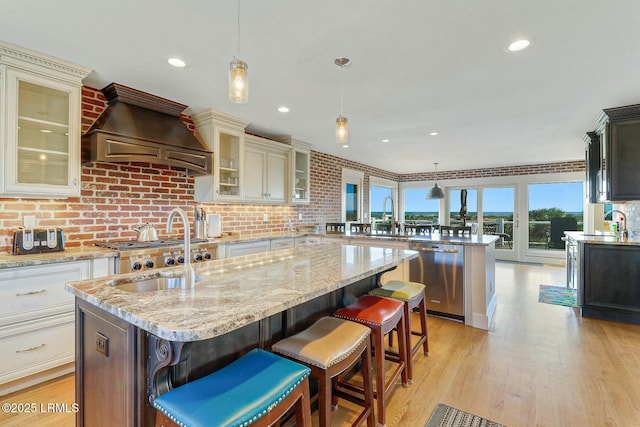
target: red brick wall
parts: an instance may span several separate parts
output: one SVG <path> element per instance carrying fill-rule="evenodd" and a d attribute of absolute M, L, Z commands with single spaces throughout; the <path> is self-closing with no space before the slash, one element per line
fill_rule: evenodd
<path fill-rule="evenodd" d="M 191 216 L 196 206 L 222 215 L 223 231 L 245 233 L 283 230 L 288 228 L 287 219 L 295 226 L 299 223 L 322 223 L 340 220 L 341 188 L 342 167 L 364 172 L 364 209 L 367 209 L 369 177 L 374 176 L 397 181 L 433 180 L 433 173 L 400 175 L 312 150 L 310 159 L 311 181 L 311 204 L 299 207 L 237 204 L 198 204 L 193 200 L 194 180 L 181 169 L 141 163 L 110 164 L 100 163 L 82 165 L 81 196 L 67 199 L 24 199 L 0 198 L 0 251 L 7 251 L 11 249 L 13 231 L 23 225 L 24 215 L 35 215 L 39 227 L 62 227 L 68 247 L 87 245 L 99 240 L 132 239 L 137 235 L 131 228 L 137 224 L 147 222 L 155 224 L 162 237 L 168 212 L 174 207 L 182 207 Z M 449 172 L 438 172 L 438 180 L 467 177 L 531 174 L 584 170 L 584 162 L 565 163 Z M 100 90 L 84 87 L 82 91 L 82 133 L 86 132 L 106 107 L 106 101 Z M 193 125 L 189 117 L 182 117 L 186 125 L 193 130 Z M 298 220 L 298 212 L 303 214 L 302 222 Z M 268 221 L 263 221 L 264 214 L 268 214 Z M 181 228 L 176 227 L 176 236 Z"/>

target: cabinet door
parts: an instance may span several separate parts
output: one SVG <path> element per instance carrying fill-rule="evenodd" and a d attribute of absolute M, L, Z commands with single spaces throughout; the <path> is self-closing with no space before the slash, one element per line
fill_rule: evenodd
<path fill-rule="evenodd" d="M 245 164 L 245 170 L 243 184 L 244 200 L 253 201 L 265 201 L 267 194 L 265 179 L 266 152 L 248 145 L 246 145 L 244 156 Z"/>
<path fill-rule="evenodd" d="M 288 159 L 285 153 L 267 153 L 267 199 L 271 202 L 278 202 L 282 203 L 286 202 L 287 186 L 287 163 Z"/>
<path fill-rule="evenodd" d="M 606 167 L 608 183 L 608 201 L 625 201 L 640 200 L 640 174 L 638 167 L 640 163 L 640 123 L 640 117 L 634 118 L 613 120 L 609 123 L 610 131 L 610 138 L 607 148 L 606 159 L 608 163 Z"/>
<path fill-rule="evenodd" d="M 294 159 L 293 164 L 294 169 L 293 174 L 293 181 L 292 202 L 296 204 L 307 204 L 310 200 L 309 182 L 310 174 L 310 155 L 309 151 L 303 151 L 294 149 L 293 154 Z"/>
<path fill-rule="evenodd" d="M 64 82 L 19 70 L 7 68 L 5 80 L 6 88 L 4 100 L 6 107 L 5 145 L 4 186 L 3 193 L 13 195 L 64 197 L 80 195 L 80 87 Z"/>

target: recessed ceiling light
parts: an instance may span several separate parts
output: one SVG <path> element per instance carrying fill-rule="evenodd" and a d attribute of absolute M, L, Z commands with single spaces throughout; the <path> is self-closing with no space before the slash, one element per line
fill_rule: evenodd
<path fill-rule="evenodd" d="M 350 146 L 347 144 L 343 144 L 342 146 L 343 148 L 347 148 Z"/>
<path fill-rule="evenodd" d="M 41 129 L 40 132 L 45 133 L 52 133 L 52 131 L 47 129 Z"/>
<path fill-rule="evenodd" d="M 282 113 L 287 113 L 291 110 L 289 108 L 285 106 L 281 106 L 280 108 L 279 106 L 277 110 Z"/>
<path fill-rule="evenodd" d="M 510 52 L 516 52 L 524 49 L 528 47 L 530 44 L 529 40 L 523 39 L 512 42 L 508 47 L 507 50 Z"/>
<path fill-rule="evenodd" d="M 434 136 L 438 135 L 438 132 L 433 131 L 435 132 L 430 132 L 430 136 Z"/>
<path fill-rule="evenodd" d="M 172 57 L 174 58 L 169 58 L 167 61 L 169 64 L 175 67 L 182 68 L 186 66 L 186 63 L 182 60 L 178 58 Z"/>
<path fill-rule="evenodd" d="M 390 142 L 390 139 L 382 139 L 381 141 L 382 143 L 386 143 Z"/>

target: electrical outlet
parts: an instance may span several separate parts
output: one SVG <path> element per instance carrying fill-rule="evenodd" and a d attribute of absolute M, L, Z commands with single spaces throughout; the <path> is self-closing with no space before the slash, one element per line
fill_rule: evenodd
<path fill-rule="evenodd" d="M 266 214 L 263 214 L 263 220 L 264 222 L 268 222 L 269 219 L 268 214 L 264 213 Z"/>
<path fill-rule="evenodd" d="M 102 334 L 96 331 L 95 336 L 95 345 L 96 351 L 102 354 L 107 357 L 109 356 L 109 338 Z"/>
<path fill-rule="evenodd" d="M 303 219 L 303 215 L 301 211 L 298 215 L 298 220 L 302 221 Z"/>
<path fill-rule="evenodd" d="M 36 217 L 33 215 L 25 215 L 23 218 L 23 223 L 24 227 L 28 229 L 32 229 L 36 227 Z"/>

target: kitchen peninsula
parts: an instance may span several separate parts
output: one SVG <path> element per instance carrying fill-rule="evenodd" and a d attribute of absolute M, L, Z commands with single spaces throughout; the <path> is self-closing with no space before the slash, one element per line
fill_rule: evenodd
<path fill-rule="evenodd" d="M 149 402 L 164 391 L 215 370 L 255 347 L 268 348 L 271 343 L 308 326 L 316 319 L 348 304 L 377 285 L 381 274 L 417 256 L 417 252 L 401 249 L 352 245 L 320 244 L 212 261 L 195 269 L 200 280 L 192 290 L 168 289 L 145 292 L 132 291 L 131 283 L 149 283 L 164 273 L 179 272 L 181 267 L 155 270 L 145 273 L 133 273 L 102 279 L 68 283 L 65 288 L 76 296 L 76 392 L 80 410 L 77 417 L 77 426 L 111 425 L 134 426 L 153 425 L 155 413 Z"/>

